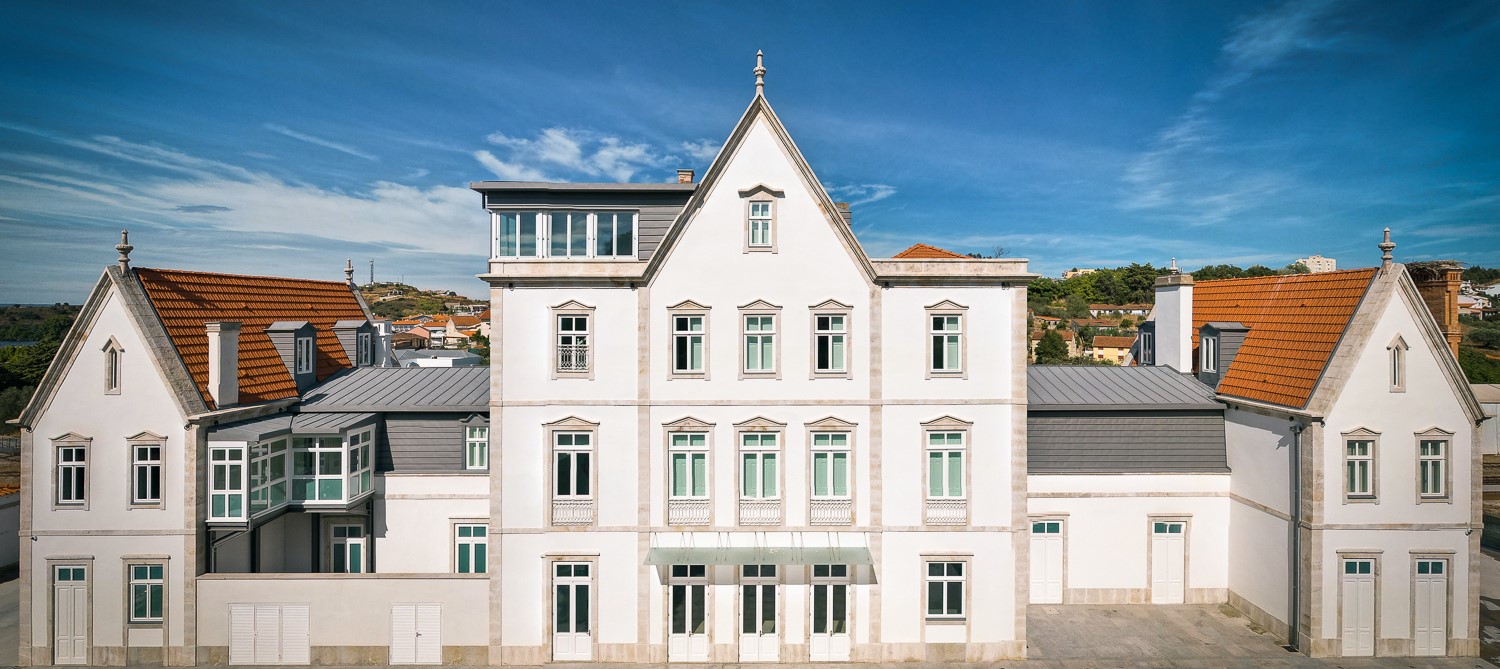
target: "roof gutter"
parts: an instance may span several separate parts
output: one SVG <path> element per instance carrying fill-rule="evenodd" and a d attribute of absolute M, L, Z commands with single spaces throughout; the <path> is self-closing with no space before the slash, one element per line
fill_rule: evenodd
<path fill-rule="evenodd" d="M 252 406 L 238 406 L 187 415 L 186 419 L 187 427 L 195 424 L 204 425 L 215 425 L 221 422 L 229 422 L 279 413 L 299 402 L 301 397 L 289 397 Z"/>

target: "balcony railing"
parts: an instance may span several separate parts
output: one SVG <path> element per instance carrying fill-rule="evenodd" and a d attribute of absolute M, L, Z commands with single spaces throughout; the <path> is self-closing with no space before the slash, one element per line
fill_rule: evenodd
<path fill-rule="evenodd" d="M 708 499 L 674 499 L 668 501 L 668 525 L 708 525 L 710 521 L 710 504 Z"/>
<path fill-rule="evenodd" d="M 554 499 L 552 505 L 552 526 L 573 526 L 592 525 L 595 521 L 595 508 L 593 500 Z"/>
<path fill-rule="evenodd" d="M 927 499 L 926 504 L 925 516 L 927 525 L 965 525 L 967 521 L 967 499 Z"/>
<path fill-rule="evenodd" d="M 852 521 L 852 500 L 846 499 L 811 499 L 809 519 L 811 525 L 850 525 Z"/>
<path fill-rule="evenodd" d="M 777 499 L 741 499 L 739 503 L 739 525 L 778 525 L 782 523 L 781 501 Z"/>
<path fill-rule="evenodd" d="M 557 350 L 557 371 L 570 373 L 585 372 L 589 371 L 589 347 L 585 344 L 572 344 L 570 345 L 558 345 Z"/>

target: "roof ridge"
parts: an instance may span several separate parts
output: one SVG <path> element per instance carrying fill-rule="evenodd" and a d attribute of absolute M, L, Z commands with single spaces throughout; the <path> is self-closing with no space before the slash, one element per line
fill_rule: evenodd
<path fill-rule="evenodd" d="M 238 274 L 165 268 L 158 268 L 136 267 L 135 271 L 147 271 L 174 274 L 186 274 L 208 276 L 230 277 L 240 279 L 256 279 L 330 284 L 347 287 L 351 285 L 343 281 L 331 280 L 298 278 L 294 277 L 283 277 L 264 275 Z"/>
<path fill-rule="evenodd" d="M 1283 274 L 1249 277 L 1240 277 L 1203 280 L 1195 283 L 1200 286 L 1207 284 L 1221 284 L 1233 282 L 1272 281 L 1296 281 L 1329 278 L 1339 275 L 1346 275 L 1358 273 L 1370 273 L 1379 269 L 1374 267 L 1356 268 L 1323 272 L 1299 274 Z"/>

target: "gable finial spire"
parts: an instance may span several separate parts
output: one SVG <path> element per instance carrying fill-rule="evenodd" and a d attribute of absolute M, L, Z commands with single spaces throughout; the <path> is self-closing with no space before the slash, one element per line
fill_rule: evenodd
<path fill-rule="evenodd" d="M 121 230 L 121 242 L 114 247 L 119 253 L 118 263 L 121 271 L 129 271 L 130 253 L 134 248 L 128 241 L 128 230 Z"/>
<path fill-rule="evenodd" d="M 352 259 L 346 259 L 346 267 L 343 269 L 346 277 L 346 283 L 353 284 L 354 269 L 352 266 Z"/>
<path fill-rule="evenodd" d="M 756 95 L 763 97 L 764 81 L 764 76 L 767 70 L 763 65 L 763 51 L 757 50 L 757 65 L 754 71 L 756 78 Z"/>
<path fill-rule="evenodd" d="M 1180 270 L 1177 266 L 1176 257 L 1171 258 L 1170 273 L 1175 275 L 1180 274 Z"/>
<path fill-rule="evenodd" d="M 1384 237 L 1382 242 L 1376 246 L 1383 252 L 1382 259 L 1382 269 L 1389 269 L 1393 263 L 1393 256 L 1392 252 L 1397 245 L 1391 241 L 1390 227 L 1384 228 Z"/>

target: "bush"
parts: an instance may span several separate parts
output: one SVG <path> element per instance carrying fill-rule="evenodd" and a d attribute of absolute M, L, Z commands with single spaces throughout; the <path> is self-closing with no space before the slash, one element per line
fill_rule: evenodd
<path fill-rule="evenodd" d="M 1480 351 L 1471 347 L 1461 347 L 1458 358 L 1459 363 L 1470 383 L 1500 383 L 1500 360 L 1489 358 Z"/>

